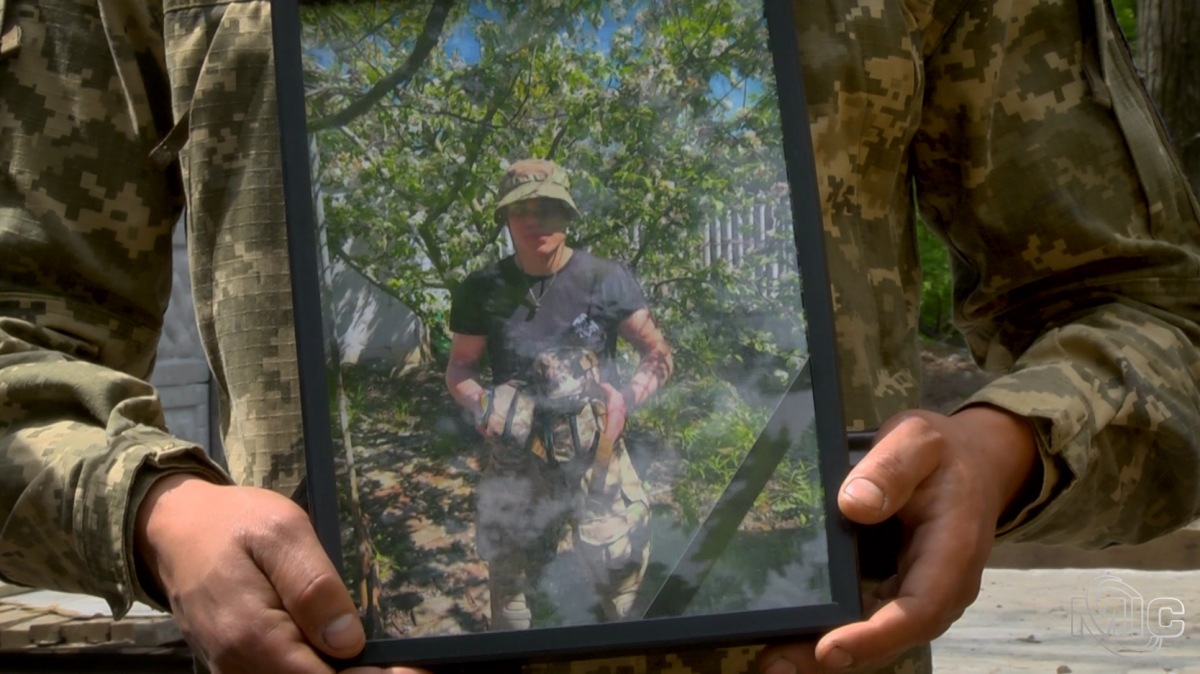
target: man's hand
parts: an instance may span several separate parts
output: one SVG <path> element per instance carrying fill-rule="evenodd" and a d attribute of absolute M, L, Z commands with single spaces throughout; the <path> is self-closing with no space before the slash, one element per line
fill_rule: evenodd
<path fill-rule="evenodd" d="M 214 674 L 274 672 L 280 674 L 332 674 L 334 670 L 321 660 L 314 648 L 336 658 L 354 657 L 365 646 L 365 636 L 355 606 L 302 509 L 285 497 L 263 489 L 214 485 L 194 476 L 174 475 L 160 479 L 152 486 L 137 513 L 135 540 L 137 553 L 169 599 L 171 610 L 194 653 L 205 661 Z M 418 670 L 357 668 L 347 670 L 357 674 L 414 672 Z"/>
<path fill-rule="evenodd" d="M 607 396 L 606 407 L 607 417 L 605 425 L 604 434 L 608 439 L 615 443 L 623 431 L 626 415 L 626 405 L 624 395 L 609 383 L 600 384 Z"/>
<path fill-rule="evenodd" d="M 897 573 L 863 601 L 868 620 L 832 630 L 816 643 L 772 647 L 763 650 L 758 663 L 763 674 L 784 674 L 861 671 L 884 666 L 910 648 L 933 641 L 950 627 L 977 598 L 983 571 L 993 543 L 997 521 L 1031 472 L 1037 453 L 1031 426 L 1023 419 L 993 407 L 970 407 L 951 417 L 925 411 L 904 412 L 882 426 L 875 446 L 848 476 L 839 495 L 839 506 L 845 517 L 863 524 L 875 524 L 896 514 L 905 526 L 906 538 Z"/>

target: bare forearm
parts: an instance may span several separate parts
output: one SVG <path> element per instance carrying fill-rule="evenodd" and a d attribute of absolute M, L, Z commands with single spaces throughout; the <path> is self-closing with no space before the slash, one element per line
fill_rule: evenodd
<path fill-rule="evenodd" d="M 669 349 L 664 345 L 643 356 L 636 371 L 623 392 L 627 400 L 627 404 L 636 405 L 640 404 L 649 397 L 668 380 L 673 369 L 673 360 Z"/>
<path fill-rule="evenodd" d="M 479 380 L 478 373 L 475 368 L 452 362 L 447 366 L 446 377 L 447 386 L 452 396 L 461 406 L 470 411 L 477 412 L 479 399 L 485 390 Z"/>
<path fill-rule="evenodd" d="M 975 449 L 985 461 L 992 479 L 988 483 L 990 494 L 986 494 L 993 506 L 997 519 L 1010 506 L 1021 491 L 1039 458 L 1034 432 L 1028 420 L 1001 408 L 986 404 L 981 404 L 964 409 L 951 416 L 951 420 L 969 429 L 968 434 L 978 439 Z"/>

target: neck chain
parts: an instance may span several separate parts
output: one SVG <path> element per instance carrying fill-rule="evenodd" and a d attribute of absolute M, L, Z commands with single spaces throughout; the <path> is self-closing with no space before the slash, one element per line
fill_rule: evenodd
<path fill-rule="evenodd" d="M 520 263 L 519 256 L 514 255 L 514 259 L 518 267 L 521 271 L 526 282 L 527 290 L 528 295 L 533 304 L 533 312 L 537 312 L 540 308 L 540 302 L 553 285 L 559 270 L 556 265 L 558 257 L 562 250 L 561 246 L 550 263 L 556 267 L 552 274 L 548 284 L 543 281 L 543 287 L 541 293 L 535 297 L 532 291 L 532 287 L 529 281 L 529 276 Z"/>

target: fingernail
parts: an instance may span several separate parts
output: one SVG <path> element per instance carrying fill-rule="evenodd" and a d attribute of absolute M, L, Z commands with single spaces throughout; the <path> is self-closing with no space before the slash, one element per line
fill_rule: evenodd
<path fill-rule="evenodd" d="M 838 647 L 834 647 L 825 658 L 823 663 L 827 668 L 835 670 L 843 670 L 848 668 L 853 664 L 853 660 L 849 653 Z"/>
<path fill-rule="evenodd" d="M 355 647 L 359 640 L 359 634 L 355 627 L 356 616 L 352 614 L 345 614 L 328 624 L 322 634 L 322 638 L 329 647 L 339 650 Z"/>
<path fill-rule="evenodd" d="M 762 674 L 796 674 L 797 670 L 793 663 L 785 658 L 780 657 L 762 670 Z"/>
<path fill-rule="evenodd" d="M 845 496 L 865 507 L 880 512 L 884 506 L 884 495 L 880 488 L 866 478 L 855 478 L 844 489 Z"/>

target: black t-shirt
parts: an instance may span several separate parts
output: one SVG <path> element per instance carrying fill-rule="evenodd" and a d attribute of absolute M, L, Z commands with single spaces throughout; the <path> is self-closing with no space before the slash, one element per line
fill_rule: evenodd
<path fill-rule="evenodd" d="M 621 263 L 576 250 L 555 276 L 533 276 L 523 273 L 511 256 L 487 268 L 470 274 L 453 294 L 449 324 L 452 333 L 485 336 L 494 382 L 498 384 L 515 378 L 529 380 L 528 368 L 535 357 L 545 349 L 557 347 L 581 347 L 593 350 L 600 358 L 604 381 L 615 382 L 613 361 L 616 351 L 619 324 L 646 304 L 644 293 L 628 269 Z M 540 308 L 535 311 L 531 295 L 539 299 Z"/>

